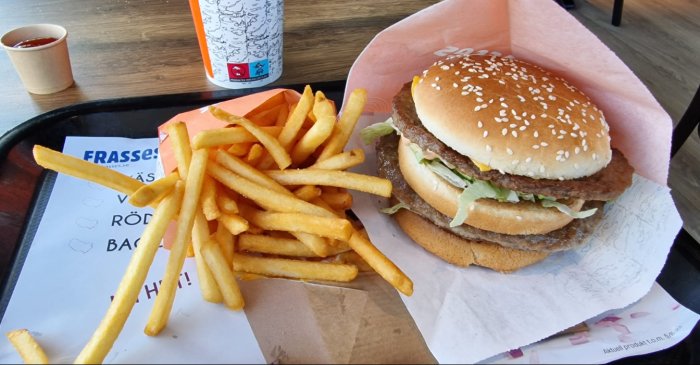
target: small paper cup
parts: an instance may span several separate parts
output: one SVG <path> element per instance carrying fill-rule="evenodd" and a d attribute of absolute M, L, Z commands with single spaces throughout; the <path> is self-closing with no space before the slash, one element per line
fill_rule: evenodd
<path fill-rule="evenodd" d="M 67 46 L 67 30 L 62 26 L 50 24 L 35 24 L 14 29 L 4 34 L 0 40 L 16 70 L 26 90 L 35 94 L 51 94 L 66 89 L 74 83 Z M 48 37 L 57 39 L 50 43 L 33 47 L 21 48 L 13 47 L 18 43 L 34 39 Z"/>

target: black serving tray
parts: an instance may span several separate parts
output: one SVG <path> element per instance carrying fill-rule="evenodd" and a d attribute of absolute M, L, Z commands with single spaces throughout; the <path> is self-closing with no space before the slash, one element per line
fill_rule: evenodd
<path fill-rule="evenodd" d="M 38 144 L 57 150 L 62 150 L 66 136 L 109 136 L 135 138 L 157 137 L 157 126 L 179 113 L 218 102 L 279 86 L 261 88 L 112 99 L 78 104 L 58 109 L 38 116 L 27 121 L 0 137 L 0 316 L 2 318 L 51 191 L 56 174 L 45 171 L 34 163 L 31 152 L 33 145 Z M 700 312 L 700 247 L 686 231 L 682 230 L 675 241 L 665 265 L 657 281 L 680 303 L 696 312 Z M 682 363 L 700 363 L 700 326 L 696 326 L 691 335 L 677 345 L 666 350 L 642 356 L 629 357 L 612 362 L 621 364 Z M 330 81 L 310 85 L 315 90 L 320 90 L 340 108 L 346 81 Z M 305 85 L 299 84 L 284 87 L 301 91 Z"/>

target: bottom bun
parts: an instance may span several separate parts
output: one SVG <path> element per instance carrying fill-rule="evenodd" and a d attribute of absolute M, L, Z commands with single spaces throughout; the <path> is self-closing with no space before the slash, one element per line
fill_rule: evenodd
<path fill-rule="evenodd" d="M 448 232 L 433 224 L 407 209 L 402 209 L 393 215 L 401 228 L 418 244 L 431 253 L 452 264 L 463 267 L 474 265 L 485 267 L 501 272 L 511 272 L 541 261 L 547 257 L 548 253 L 507 248 L 494 243 L 480 242 L 465 239 Z"/>

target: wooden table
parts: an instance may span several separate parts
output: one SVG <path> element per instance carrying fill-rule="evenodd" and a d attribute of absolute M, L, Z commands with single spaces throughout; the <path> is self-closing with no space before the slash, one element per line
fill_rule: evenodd
<path fill-rule="evenodd" d="M 63 25 L 69 32 L 68 43 L 75 82 L 74 86 L 64 91 L 49 95 L 34 95 L 25 91 L 7 56 L 0 56 L 0 93 L 2 100 L 0 111 L 0 135 L 31 117 L 57 108 L 77 103 L 103 99 L 217 90 L 221 89 L 206 80 L 188 3 L 183 0 L 146 0 L 140 1 L 118 0 L 3 0 L 0 4 L 0 33 L 18 26 L 35 23 L 53 23 Z M 357 1 L 327 0 L 289 1 L 285 3 L 284 46 L 284 74 L 275 84 L 307 83 L 319 81 L 345 79 L 354 60 L 376 33 L 407 16 L 438 1 L 436 0 L 364 0 Z"/>

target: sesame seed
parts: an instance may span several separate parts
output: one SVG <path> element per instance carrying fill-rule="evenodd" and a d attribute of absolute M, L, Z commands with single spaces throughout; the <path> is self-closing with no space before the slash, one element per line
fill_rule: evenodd
<path fill-rule="evenodd" d="M 474 111 L 479 111 L 481 108 L 481 106 L 476 106 L 474 109 Z"/>
<path fill-rule="evenodd" d="M 539 135 L 538 131 L 534 131 L 533 135 L 536 139 L 537 137 L 538 139 Z"/>
<path fill-rule="evenodd" d="M 440 68 L 443 70 L 449 70 L 450 67 L 446 65 L 442 65 Z"/>
<path fill-rule="evenodd" d="M 486 129 L 483 133 L 483 138 L 486 138 L 488 136 L 488 132 Z"/>
<path fill-rule="evenodd" d="M 539 145 L 535 144 L 531 146 L 533 147 L 531 148 L 535 149 L 539 149 L 541 147 Z"/>
<path fill-rule="evenodd" d="M 578 146 L 576 148 L 575 146 L 574 152 L 575 154 L 579 154 L 581 150 Z"/>
<path fill-rule="evenodd" d="M 522 131 L 526 130 L 527 126 L 524 125 L 520 127 L 519 130 Z"/>
<path fill-rule="evenodd" d="M 483 124 L 482 121 L 478 121 L 477 124 L 478 128 L 483 128 Z"/>
<path fill-rule="evenodd" d="M 465 96 L 469 94 L 467 93 L 469 92 L 463 91 L 462 90 L 461 95 Z"/>
<path fill-rule="evenodd" d="M 570 155 L 569 151 L 565 151 L 564 156 L 568 159 Z"/>
<path fill-rule="evenodd" d="M 517 138 L 518 134 L 514 129 L 511 133 L 513 137 Z"/>
<path fill-rule="evenodd" d="M 507 104 L 502 102 L 500 105 L 504 108 L 508 108 L 508 105 Z"/>
<path fill-rule="evenodd" d="M 526 158 L 525 162 L 528 163 L 529 163 L 533 160 L 531 159 L 533 158 L 530 157 Z"/>
<path fill-rule="evenodd" d="M 499 111 L 499 115 L 503 117 L 505 117 L 507 114 L 505 109 L 502 109 Z"/>
<path fill-rule="evenodd" d="M 483 101 L 483 99 L 479 97 L 478 98 L 477 96 L 476 101 L 482 103 Z"/>
<path fill-rule="evenodd" d="M 491 152 L 492 151 L 492 147 L 490 145 L 486 145 L 485 147 L 488 152 Z"/>
<path fill-rule="evenodd" d="M 523 217 L 519 215 L 517 215 L 516 218 L 516 220 L 521 221 L 522 221 Z"/>
<path fill-rule="evenodd" d="M 592 154 L 592 159 L 595 160 L 597 160 L 597 154 L 595 153 Z"/>
<path fill-rule="evenodd" d="M 454 83 L 452 84 L 453 88 L 457 88 L 459 85 L 456 83 Z"/>
<path fill-rule="evenodd" d="M 435 83 L 431 83 L 431 87 L 435 87 L 438 85 Z"/>
<path fill-rule="evenodd" d="M 508 126 L 511 128 L 515 128 L 518 126 L 516 124 L 512 123 Z"/>
<path fill-rule="evenodd" d="M 439 81 L 440 79 L 439 75 L 438 77 L 437 75 L 435 78 L 435 81 Z"/>
<path fill-rule="evenodd" d="M 574 138 L 576 138 L 579 136 L 575 133 L 570 133 L 570 136 Z"/>
<path fill-rule="evenodd" d="M 564 136 L 563 135 L 560 135 L 556 138 L 560 140 L 564 139 Z"/>
<path fill-rule="evenodd" d="M 502 130 L 502 134 L 503 136 L 507 135 L 508 131 L 507 128 L 503 128 Z"/>
<path fill-rule="evenodd" d="M 508 148 L 506 150 L 508 154 L 509 155 L 513 155 L 513 153 L 512 149 Z"/>
<path fill-rule="evenodd" d="M 440 89 L 441 91 L 441 87 L 440 86 L 436 86 L 435 89 L 439 91 Z"/>
<path fill-rule="evenodd" d="M 548 145 L 548 143 L 544 141 L 540 142 L 540 145 L 543 147 L 547 147 Z"/>

